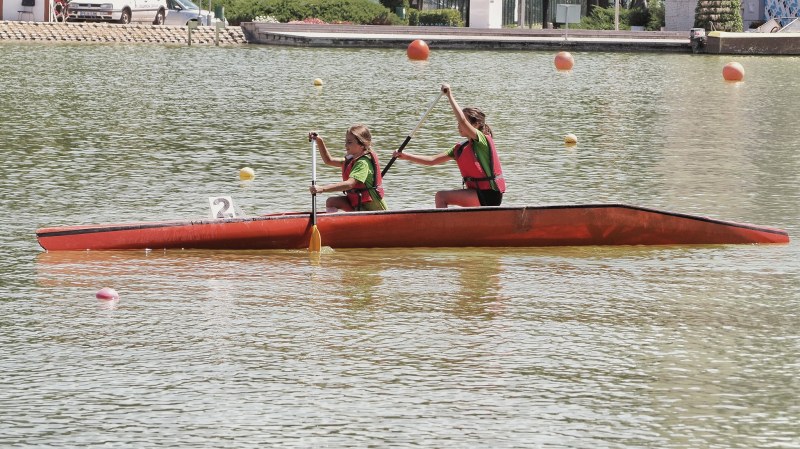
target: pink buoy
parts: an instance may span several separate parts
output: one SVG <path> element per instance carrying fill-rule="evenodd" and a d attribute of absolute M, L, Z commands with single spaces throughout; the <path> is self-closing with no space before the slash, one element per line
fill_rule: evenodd
<path fill-rule="evenodd" d="M 742 81 L 744 77 L 745 73 L 743 66 L 737 62 L 730 62 L 724 66 L 722 71 L 723 77 L 726 81 Z"/>
<path fill-rule="evenodd" d="M 96 298 L 98 299 L 107 301 L 112 300 L 118 300 L 119 298 L 117 291 L 112 288 L 106 287 L 100 289 L 96 294 Z"/>

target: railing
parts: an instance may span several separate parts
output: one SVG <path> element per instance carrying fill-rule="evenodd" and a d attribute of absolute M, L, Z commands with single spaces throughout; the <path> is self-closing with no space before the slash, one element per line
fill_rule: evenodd
<path fill-rule="evenodd" d="M 69 0 L 54 0 L 51 7 L 50 22 L 65 22 L 67 21 L 69 5 Z"/>
<path fill-rule="evenodd" d="M 780 17 L 776 19 L 784 26 L 777 32 L 800 32 L 800 18 L 796 17 Z M 786 25 L 782 24 L 786 23 Z"/>

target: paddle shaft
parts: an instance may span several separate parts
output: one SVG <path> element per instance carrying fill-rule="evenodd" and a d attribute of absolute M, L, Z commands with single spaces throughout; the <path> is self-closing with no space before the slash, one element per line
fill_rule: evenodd
<path fill-rule="evenodd" d="M 423 114 L 417 124 L 405 139 L 397 151 L 399 153 L 401 153 L 422 124 L 424 120 L 429 114 L 437 103 L 443 94 L 444 93 L 440 91 L 439 93 L 429 106 L 427 110 Z M 380 176 L 385 176 L 388 171 L 393 164 L 397 157 L 393 156 L 383 170 Z"/>
<path fill-rule="evenodd" d="M 312 186 L 316 186 L 316 164 L 317 146 L 316 139 L 312 138 Z M 316 193 L 312 193 L 312 226 L 316 226 L 317 223 L 316 218 Z"/>

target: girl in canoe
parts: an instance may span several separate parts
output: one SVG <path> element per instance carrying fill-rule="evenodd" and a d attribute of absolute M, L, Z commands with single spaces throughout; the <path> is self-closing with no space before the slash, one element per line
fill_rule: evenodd
<path fill-rule="evenodd" d="M 377 155 L 371 145 L 371 134 L 367 126 L 359 123 L 350 127 L 346 134 L 345 145 L 346 153 L 344 158 L 335 158 L 331 156 L 322 137 L 315 132 L 309 133 L 309 140 L 315 139 L 320 154 L 325 164 L 342 168 L 342 181 L 325 185 L 313 185 L 309 188 L 311 193 L 335 192 L 345 192 L 343 196 L 329 197 L 326 202 L 326 212 L 335 212 L 339 210 L 348 211 L 364 211 L 387 210 L 388 208 L 384 200 L 381 171 Z"/>
<path fill-rule="evenodd" d="M 436 165 L 455 159 L 461 172 L 464 189 L 440 191 L 436 193 L 435 202 L 437 208 L 446 208 L 451 205 L 464 207 L 487 206 L 500 206 L 505 188 L 505 183 L 498 154 L 493 141 L 491 128 L 485 121 L 485 114 L 478 108 L 468 107 L 461 109 L 456 101 L 448 83 L 441 86 L 442 91 L 447 97 L 457 120 L 459 134 L 467 140 L 456 145 L 448 151 L 434 156 L 423 156 L 402 152 L 394 152 L 393 157 L 424 165 Z"/>

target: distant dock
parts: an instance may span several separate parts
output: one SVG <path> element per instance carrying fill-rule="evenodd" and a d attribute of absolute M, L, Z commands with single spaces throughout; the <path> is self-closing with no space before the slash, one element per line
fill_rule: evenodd
<path fill-rule="evenodd" d="M 800 55 L 800 32 L 753 33 L 755 32 L 743 33 L 721 32 L 716 31 L 708 34 L 704 50 L 705 53 L 716 54 L 761 55 Z"/>
<path fill-rule="evenodd" d="M 249 22 L 240 25 L 248 43 L 271 45 L 315 47 L 392 48 L 406 48 L 410 42 L 416 39 L 423 39 L 431 49 L 510 50 L 631 51 L 692 53 L 688 32 L 657 32 L 548 29 L 540 30 L 510 28 L 496 29 L 484 29 L 449 27 L 422 27 L 400 26 L 273 24 Z"/>

